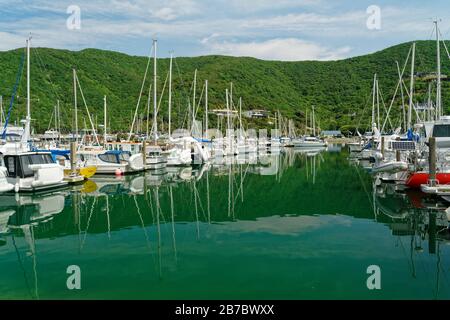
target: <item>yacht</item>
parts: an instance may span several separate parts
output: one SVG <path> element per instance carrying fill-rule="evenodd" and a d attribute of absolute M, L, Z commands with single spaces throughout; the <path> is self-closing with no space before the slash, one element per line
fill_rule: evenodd
<path fill-rule="evenodd" d="M 136 173 L 144 170 L 143 157 L 141 153 L 132 155 L 130 151 L 112 150 L 84 150 L 77 153 L 80 160 L 85 167 L 96 167 L 96 174 L 114 174 L 118 175 Z"/>
<path fill-rule="evenodd" d="M 307 148 L 312 148 L 316 147 L 318 148 L 322 148 L 327 146 L 327 142 L 313 136 L 307 136 L 309 137 L 305 137 L 302 139 L 296 139 L 292 141 L 294 147 Z"/>
<path fill-rule="evenodd" d="M 15 192 L 33 192 L 62 187 L 68 184 L 63 181 L 64 177 L 63 168 L 53 160 L 50 152 L 36 152 L 30 151 L 31 131 L 30 66 L 30 39 L 27 39 L 26 55 L 27 59 L 27 104 L 25 124 L 23 133 L 20 135 L 16 133 L 9 134 L 3 133 L 3 141 L 0 147 L 0 153 L 3 154 L 3 163 L 6 168 L 7 180 L 8 184 L 13 184 Z M 10 188 L 10 185 L 5 184 L 6 188 Z M 6 171 L 2 170 L 4 176 Z"/>
<path fill-rule="evenodd" d="M 68 185 L 63 181 L 64 177 L 64 169 L 58 164 L 54 162 L 50 152 L 22 152 L 17 154 L 7 154 L 3 156 L 7 175 L 7 182 L 13 185 L 16 192 L 34 192 L 61 187 Z"/>

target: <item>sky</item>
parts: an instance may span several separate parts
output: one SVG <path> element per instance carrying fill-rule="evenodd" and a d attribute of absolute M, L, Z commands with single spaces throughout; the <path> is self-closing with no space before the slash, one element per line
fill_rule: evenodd
<path fill-rule="evenodd" d="M 158 56 L 167 58 L 172 50 L 175 56 L 194 56 L 216 54 L 238 56 L 248 56 L 266 60 L 298 61 L 303 60 L 336 60 L 371 53 L 403 42 L 415 40 L 427 40 L 432 38 L 433 20 L 439 19 L 442 36 L 450 40 L 450 0 L 425 1 L 421 0 L 395 1 L 367 0 L 68 0 L 0 0 L 0 51 L 23 47 L 31 31 L 33 46 L 80 50 L 86 48 L 96 48 L 117 51 L 133 55 L 145 56 L 149 54 L 153 38 L 158 38 Z M 78 7 L 80 15 L 75 14 Z"/>

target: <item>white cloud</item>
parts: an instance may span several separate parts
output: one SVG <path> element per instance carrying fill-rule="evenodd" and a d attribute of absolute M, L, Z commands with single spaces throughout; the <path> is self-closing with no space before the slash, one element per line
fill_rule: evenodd
<path fill-rule="evenodd" d="M 350 52 L 351 48 L 347 47 L 332 49 L 325 47 L 315 43 L 293 38 L 278 38 L 260 42 L 253 41 L 244 43 L 207 41 L 205 44 L 210 47 L 210 51 L 226 55 L 255 57 L 260 59 L 269 60 L 298 61 L 301 60 L 335 60 L 343 58 Z"/>

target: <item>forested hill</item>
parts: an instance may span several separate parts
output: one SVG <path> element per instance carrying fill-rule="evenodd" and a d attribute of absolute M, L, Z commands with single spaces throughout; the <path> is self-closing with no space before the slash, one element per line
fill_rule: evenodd
<path fill-rule="evenodd" d="M 293 62 L 265 61 L 252 58 L 220 56 L 207 56 L 188 58 L 179 57 L 174 59 L 173 86 L 174 101 L 173 118 L 176 126 L 181 126 L 187 117 L 188 99 L 192 99 L 193 70 L 198 69 L 197 86 L 197 102 L 200 97 L 204 81 L 208 78 L 209 88 L 208 94 L 210 109 L 223 108 L 225 103 L 225 90 L 232 81 L 235 105 L 239 96 L 243 97 L 243 110 L 254 109 L 280 110 L 282 115 L 294 119 L 298 128 L 303 126 L 305 110 L 315 106 L 317 119 L 322 129 L 336 129 L 350 125 L 369 125 L 371 101 L 370 97 L 374 73 L 378 74 L 380 87 L 385 103 L 389 105 L 398 77 L 396 60 L 403 66 L 412 43 L 405 43 L 371 54 L 338 61 L 309 61 Z M 31 85 L 33 126 L 39 133 L 47 129 L 57 100 L 60 100 L 63 126 L 68 130 L 73 124 L 73 91 L 72 68 L 76 69 L 89 108 L 99 123 L 103 123 L 103 96 L 107 95 L 111 130 L 125 130 L 129 128 L 140 90 L 143 77 L 148 58 L 132 56 L 115 52 L 92 49 L 72 51 L 43 48 L 31 48 Z M 3 97 L 4 108 L 8 108 L 24 48 L 0 53 L 0 93 Z M 436 44 L 432 41 L 418 41 L 416 55 L 416 73 L 434 72 L 436 68 Z M 25 113 L 26 78 L 24 66 L 11 117 L 14 122 Z M 158 59 L 158 92 L 161 93 L 168 71 L 169 59 Z M 417 101 L 425 101 L 429 83 L 418 77 L 415 89 Z M 150 64 L 149 75 L 142 99 L 139 113 L 145 114 L 149 86 L 152 79 L 152 64 Z M 450 63 L 445 47 L 441 45 L 442 73 L 450 76 Z M 450 82 L 444 81 L 442 91 L 445 110 L 450 109 Z M 167 86 L 162 100 L 160 114 L 167 119 Z M 408 88 L 410 68 L 408 64 L 404 77 Z M 254 126 L 264 126 L 264 122 L 260 120 Z M 400 98 L 395 105 L 395 113 L 399 108 Z M 199 108 L 198 118 L 202 117 L 203 108 Z M 80 115 L 80 127 L 83 120 L 84 109 Z M 214 126 L 215 117 L 211 115 L 210 120 Z M 82 107 L 82 99 L 79 95 L 78 102 Z"/>

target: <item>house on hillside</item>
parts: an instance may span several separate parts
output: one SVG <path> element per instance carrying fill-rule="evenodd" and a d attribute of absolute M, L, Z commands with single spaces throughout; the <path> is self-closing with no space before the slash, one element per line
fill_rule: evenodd
<path fill-rule="evenodd" d="M 341 138 L 342 136 L 342 134 L 340 130 L 332 130 L 326 131 L 326 130 L 321 132 L 321 136 L 331 138 Z"/>
<path fill-rule="evenodd" d="M 269 112 L 265 110 L 257 109 L 256 110 L 252 110 L 244 111 L 242 113 L 244 117 L 249 118 L 268 118 L 269 114 Z"/>

